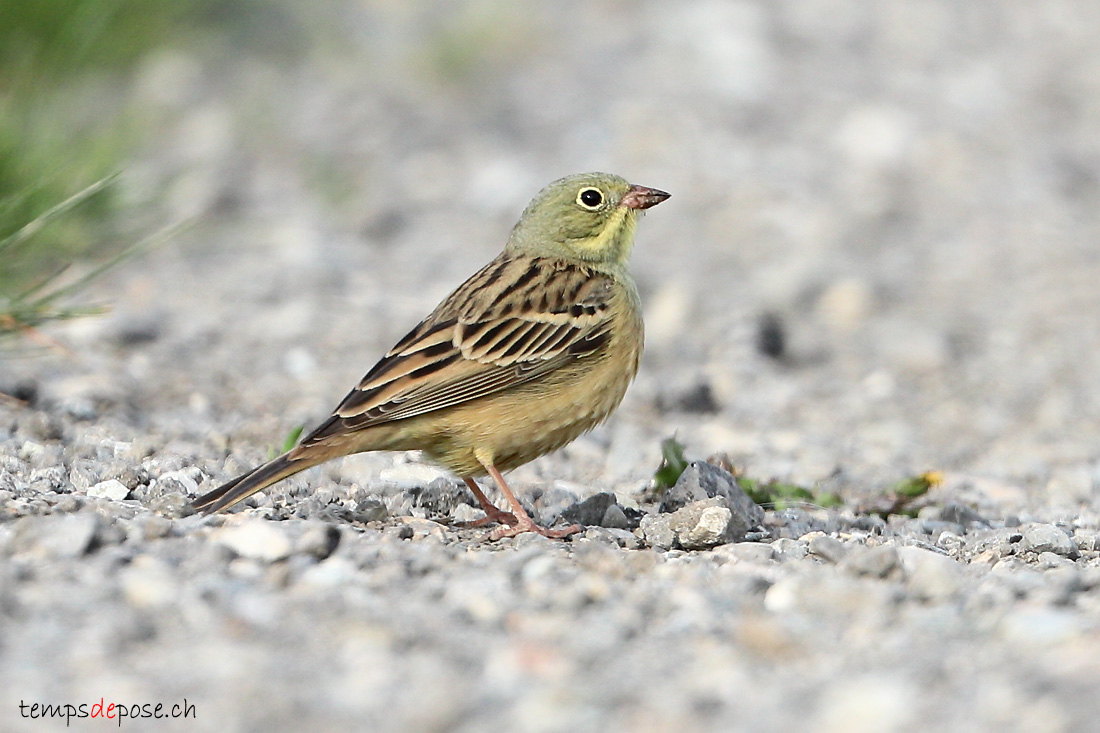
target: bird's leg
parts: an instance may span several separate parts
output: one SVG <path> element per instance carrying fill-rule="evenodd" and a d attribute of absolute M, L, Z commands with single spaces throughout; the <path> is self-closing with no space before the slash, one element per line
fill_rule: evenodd
<path fill-rule="evenodd" d="M 486 516 L 470 522 L 461 523 L 461 527 L 476 527 L 495 522 L 510 525 L 514 525 L 517 521 L 515 516 L 509 512 L 505 512 L 493 505 L 481 490 L 473 478 L 468 477 L 463 479 L 467 486 L 478 500 Z"/>
<path fill-rule="evenodd" d="M 561 538 L 583 530 L 580 525 L 571 525 L 561 529 L 550 529 L 539 526 L 531 518 L 511 491 L 500 472 L 491 463 L 483 462 L 484 466 L 499 488 L 512 508 L 512 514 L 515 521 L 507 527 L 500 527 L 492 531 L 490 539 L 495 540 L 520 534 L 526 532 L 531 532 L 552 538 Z"/>

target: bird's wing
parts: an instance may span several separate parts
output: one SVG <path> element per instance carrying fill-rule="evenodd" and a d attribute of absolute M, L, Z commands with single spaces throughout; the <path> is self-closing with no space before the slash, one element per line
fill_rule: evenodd
<path fill-rule="evenodd" d="M 303 441 L 304 445 L 332 435 L 427 413 L 480 398 L 528 382 L 562 366 L 597 352 L 610 338 L 610 309 L 616 283 L 609 277 L 581 265 L 548 258 L 501 256 L 470 278 L 384 356 L 339 405 L 332 417 Z"/>

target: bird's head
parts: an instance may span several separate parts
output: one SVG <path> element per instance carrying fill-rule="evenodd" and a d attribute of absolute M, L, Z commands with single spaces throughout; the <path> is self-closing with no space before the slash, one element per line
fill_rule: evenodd
<path fill-rule="evenodd" d="M 659 190 L 631 184 L 619 176 L 603 173 L 585 173 L 566 177 L 549 184 L 527 206 L 511 234 L 506 250 L 519 254 L 542 256 L 558 256 L 585 261 L 594 265 L 615 268 L 625 267 L 632 248 L 638 213 L 668 198 L 669 194 Z"/>

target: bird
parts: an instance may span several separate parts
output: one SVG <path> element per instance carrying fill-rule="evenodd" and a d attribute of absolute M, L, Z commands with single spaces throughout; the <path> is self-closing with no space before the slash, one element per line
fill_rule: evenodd
<path fill-rule="evenodd" d="M 289 451 L 194 500 L 190 506 L 207 514 L 219 512 L 298 472 L 342 456 L 369 451 L 421 451 L 426 458 L 460 477 L 480 504 L 486 516 L 467 525 L 499 524 L 490 534 L 492 541 L 528 532 L 559 539 L 581 530 L 578 525 L 552 529 L 536 525 L 501 475 L 565 445 L 604 421 L 619 405 L 638 370 L 645 336 L 639 296 L 628 266 L 639 214 L 670 197 L 665 191 L 632 184 L 620 176 L 596 172 L 563 177 L 542 189 L 523 211 L 500 254 L 451 293 L 383 357 L 342 400 L 330 416 Z M 474 478 L 490 476 L 509 506 L 508 512 L 491 503 Z"/>

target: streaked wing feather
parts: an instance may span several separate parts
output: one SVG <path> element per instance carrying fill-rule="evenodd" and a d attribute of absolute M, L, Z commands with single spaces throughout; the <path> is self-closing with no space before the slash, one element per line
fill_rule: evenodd
<path fill-rule="evenodd" d="M 442 409 L 523 384 L 576 359 L 592 354 L 608 341 L 613 283 L 608 277 L 578 265 L 541 258 L 500 258 L 469 279 L 390 351 L 343 400 L 331 418 L 305 440 L 314 442 L 328 435 L 410 417 Z"/>

